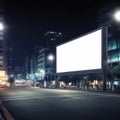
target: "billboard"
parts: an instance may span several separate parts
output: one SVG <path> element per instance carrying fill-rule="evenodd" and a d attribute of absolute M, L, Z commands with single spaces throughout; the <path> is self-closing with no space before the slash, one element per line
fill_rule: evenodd
<path fill-rule="evenodd" d="M 56 47 L 56 73 L 64 73 L 71 72 L 84 71 L 91 70 L 102 69 L 102 29 L 99 29 L 95 31 L 88 34 L 75 39 L 64 44 L 60 45 Z"/>

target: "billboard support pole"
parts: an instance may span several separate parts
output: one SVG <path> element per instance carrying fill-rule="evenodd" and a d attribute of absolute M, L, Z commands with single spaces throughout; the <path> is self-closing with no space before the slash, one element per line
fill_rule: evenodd
<path fill-rule="evenodd" d="M 55 88 L 59 88 L 59 82 L 60 78 L 61 77 L 57 76 L 55 78 Z"/>
<path fill-rule="evenodd" d="M 102 56 L 103 61 L 102 59 L 102 64 L 103 68 L 102 66 L 103 70 L 102 74 L 103 82 L 103 90 L 106 90 L 106 86 L 107 76 L 107 35 L 108 31 L 107 33 L 107 27 L 105 27 L 107 26 L 103 27 L 103 31 L 102 36 L 103 36 L 102 41 L 102 47 L 103 45 L 102 49 L 103 47 L 102 52 L 103 52 L 102 54 L 103 58 Z"/>

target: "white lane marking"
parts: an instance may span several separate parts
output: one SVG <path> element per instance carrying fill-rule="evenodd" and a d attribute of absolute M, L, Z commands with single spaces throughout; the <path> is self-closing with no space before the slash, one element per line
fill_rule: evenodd
<path fill-rule="evenodd" d="M 0 101 L 0 107 L 5 117 L 7 120 L 15 120 L 12 115 L 11 115 L 2 102 L 2 101 Z M 4 119 L 2 119 L 2 120 L 4 120 Z M 2 117 L 3 118 L 3 117 Z M 1 120 L 1 119 L 0 120 Z"/>
<path fill-rule="evenodd" d="M 4 97 L 3 96 L 2 101 L 8 101 L 21 100 L 25 100 L 40 99 L 55 98 L 64 98 L 64 101 L 70 100 L 74 100 L 85 99 L 86 96 L 91 97 L 120 97 L 120 95 L 112 94 L 107 93 L 109 94 L 105 93 L 107 94 L 104 93 L 92 93 L 90 94 L 83 94 L 75 95 L 75 96 L 67 94 L 68 95 L 54 96 L 50 96 L 36 97 L 31 96 L 27 97 L 16 96 L 15 98 Z"/>
<path fill-rule="evenodd" d="M 64 101 L 68 101 L 77 100 L 86 99 L 82 97 L 80 98 L 72 98 L 64 99 Z"/>
<path fill-rule="evenodd" d="M 58 98 L 69 97 L 71 96 L 45 96 L 41 97 L 26 97 L 20 98 L 22 97 L 14 98 L 3 98 L 2 101 L 7 101 L 20 100 L 26 100 L 30 99 L 28 100 L 37 99 L 41 99 L 54 98 Z"/>

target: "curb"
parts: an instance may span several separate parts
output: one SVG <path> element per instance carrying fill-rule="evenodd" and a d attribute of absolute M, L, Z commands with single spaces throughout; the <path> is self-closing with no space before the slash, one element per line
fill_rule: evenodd
<path fill-rule="evenodd" d="M 2 113 L 1 112 L 1 116 L 0 120 L 15 120 L 5 107 L 2 102 L 1 100 L 0 102 L 0 110 Z"/>

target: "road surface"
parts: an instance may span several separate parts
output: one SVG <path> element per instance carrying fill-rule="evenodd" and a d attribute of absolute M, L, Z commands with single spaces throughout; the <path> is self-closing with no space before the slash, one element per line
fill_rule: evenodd
<path fill-rule="evenodd" d="M 2 102 L 5 107 L 15 120 L 66 120 L 118 120 L 119 117 L 120 119 L 120 94 L 104 93 L 98 92 L 84 91 L 70 90 L 50 89 L 35 88 L 34 86 L 33 88 L 27 87 L 12 87 L 14 88 L 10 88 L 4 89 L 0 88 L 0 98 Z"/>

